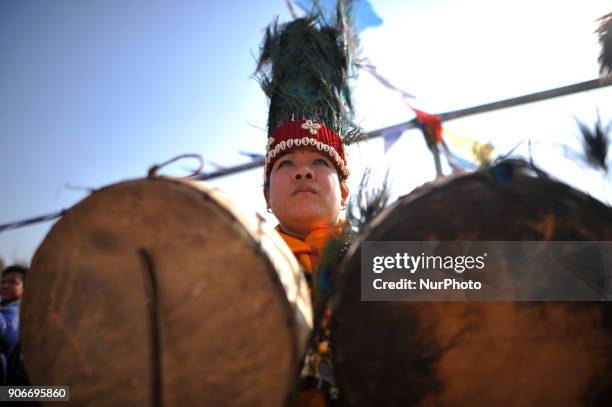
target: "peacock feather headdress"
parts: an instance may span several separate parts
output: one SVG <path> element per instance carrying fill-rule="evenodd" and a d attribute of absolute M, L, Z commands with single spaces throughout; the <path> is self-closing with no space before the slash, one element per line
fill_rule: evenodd
<path fill-rule="evenodd" d="M 603 76 L 612 75 L 612 12 L 599 19 L 599 25 L 597 31 L 601 48 L 600 55 L 598 59 L 600 66 L 600 72 Z"/>
<path fill-rule="evenodd" d="M 332 19 L 325 18 L 322 13 L 314 11 L 303 17 L 284 24 L 272 23 L 266 30 L 255 75 L 269 100 L 269 111 L 267 124 L 268 138 L 265 173 L 266 179 L 276 158 L 294 147 L 310 146 L 330 155 L 342 179 L 348 176 L 345 148 L 345 143 L 361 133 L 353 121 L 353 106 L 348 82 L 352 74 L 352 58 L 356 45 L 356 38 L 349 22 L 351 2 L 340 0 L 337 4 L 336 16 Z"/>

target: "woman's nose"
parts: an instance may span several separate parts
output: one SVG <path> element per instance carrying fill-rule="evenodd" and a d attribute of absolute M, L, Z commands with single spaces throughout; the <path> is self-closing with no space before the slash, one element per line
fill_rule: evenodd
<path fill-rule="evenodd" d="M 309 165 L 302 165 L 301 166 L 297 166 L 293 176 L 296 181 L 303 180 L 303 179 L 310 180 L 314 178 L 314 173 Z"/>

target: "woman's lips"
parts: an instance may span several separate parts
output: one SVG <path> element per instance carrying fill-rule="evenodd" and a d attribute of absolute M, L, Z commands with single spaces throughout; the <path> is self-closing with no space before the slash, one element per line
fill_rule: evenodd
<path fill-rule="evenodd" d="M 301 187 L 297 187 L 293 192 L 293 195 L 295 195 L 299 193 L 311 193 L 315 194 L 316 192 L 317 191 L 313 188 L 308 186 L 299 186 Z"/>

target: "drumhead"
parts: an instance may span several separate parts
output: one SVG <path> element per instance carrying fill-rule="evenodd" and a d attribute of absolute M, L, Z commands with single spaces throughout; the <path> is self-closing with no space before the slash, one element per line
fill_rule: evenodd
<path fill-rule="evenodd" d="M 612 394 L 612 306 L 609 302 L 572 303 L 564 302 L 361 302 L 360 246 L 363 241 L 538 240 L 612 240 L 612 210 L 598 201 L 563 184 L 542 178 L 516 174 L 512 180 L 498 181 L 489 173 L 483 172 L 428 186 L 413 194 L 401 198 L 377 217 L 349 251 L 342 267 L 343 280 L 333 310 L 332 333 L 335 346 L 335 365 L 342 396 L 349 405 L 432 405 L 602 405 Z"/>
<path fill-rule="evenodd" d="M 69 385 L 71 402 L 84 405 L 281 405 L 292 387 L 312 325 L 308 288 L 294 257 L 282 240 L 261 217 L 243 215 L 221 192 L 204 184 L 165 178 L 153 178 L 122 182 L 97 191 L 72 208 L 53 227 L 34 256 L 22 307 L 22 339 L 25 365 L 33 385 Z"/>

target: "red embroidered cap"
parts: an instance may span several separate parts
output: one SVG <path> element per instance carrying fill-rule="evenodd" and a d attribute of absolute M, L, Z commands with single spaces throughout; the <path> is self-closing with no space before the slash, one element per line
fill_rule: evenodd
<path fill-rule="evenodd" d="M 284 153 L 294 148 L 305 147 L 309 147 L 324 154 L 329 155 L 338 172 L 340 179 L 346 179 L 349 174 L 346 158 L 344 144 L 342 140 L 338 134 L 324 125 L 313 120 L 295 120 L 284 123 L 274 131 L 268 141 L 266 149 L 266 155 L 264 171 L 265 181 L 269 178 L 270 172 L 275 161 Z"/>

